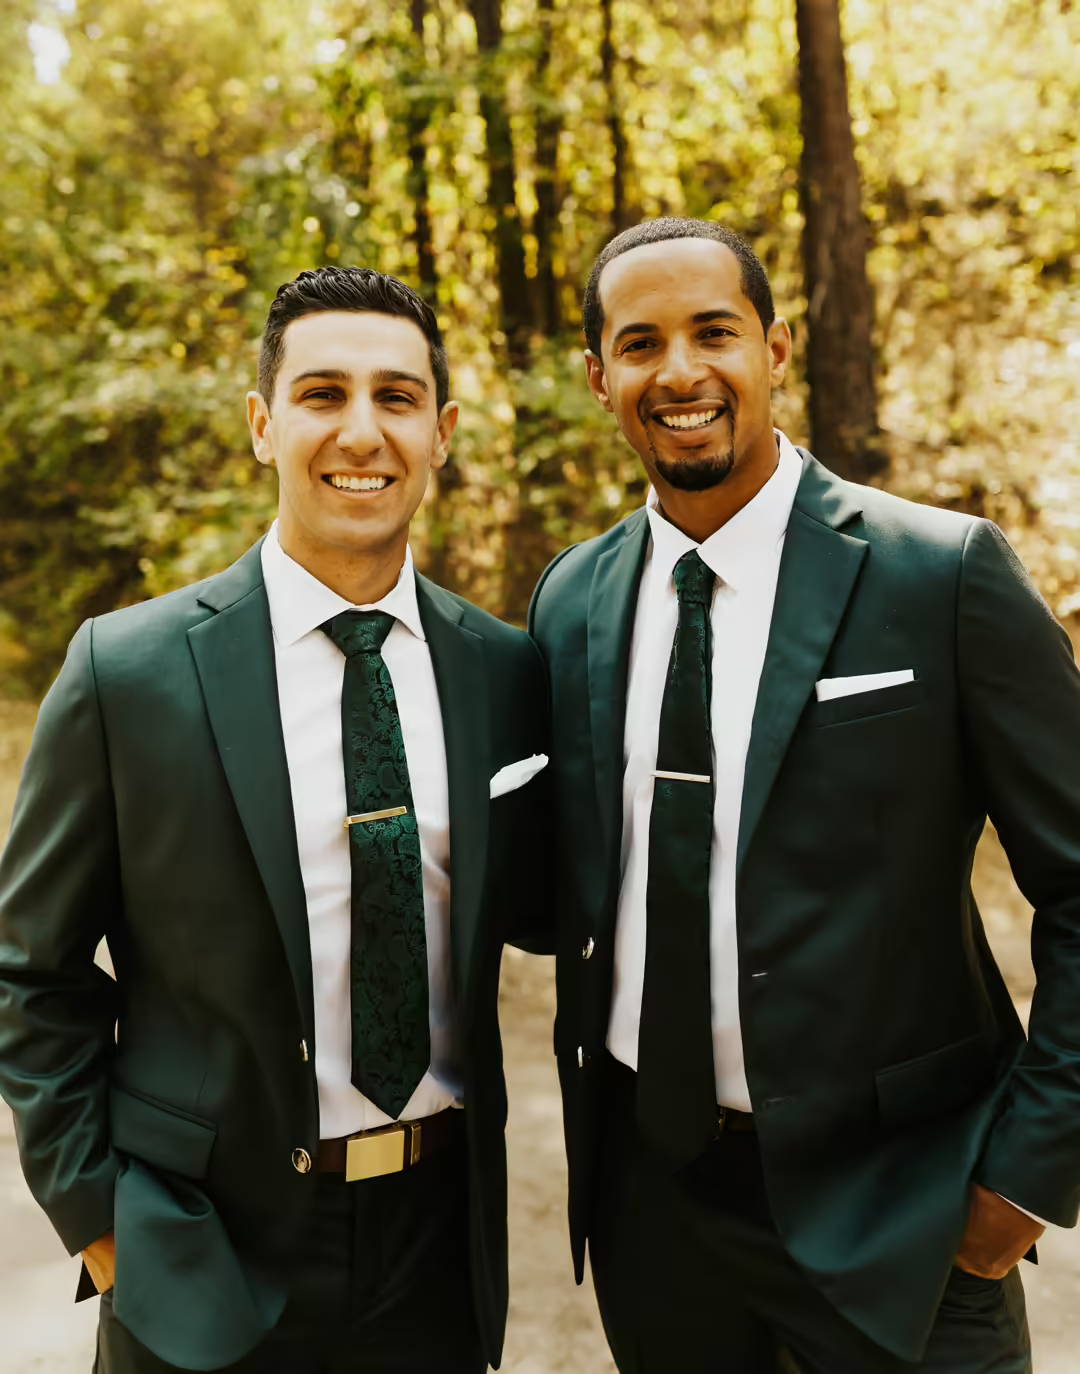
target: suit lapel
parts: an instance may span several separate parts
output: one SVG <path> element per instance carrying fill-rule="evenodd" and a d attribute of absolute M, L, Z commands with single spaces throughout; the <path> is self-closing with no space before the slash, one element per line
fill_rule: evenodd
<path fill-rule="evenodd" d="M 843 533 L 838 527 L 860 513 L 848 487 L 804 453 L 804 469 L 786 534 L 766 655 L 758 691 L 745 772 L 737 858 L 739 872 L 794 731 L 812 692 L 853 590 L 867 547 L 865 541 Z"/>
<path fill-rule="evenodd" d="M 220 759 L 280 932 L 306 1027 L 313 1025 L 313 995 L 306 901 L 300 872 L 290 786 L 281 725 L 269 608 L 261 571 L 259 544 L 229 569 L 206 584 L 198 600 L 218 614 L 189 630 L 189 640 Z"/>
<path fill-rule="evenodd" d="M 598 805 L 597 810 L 605 861 L 603 872 L 610 872 L 610 860 L 620 831 L 622 812 L 621 782 L 630 645 L 637 600 L 637 590 L 650 537 L 647 514 L 641 510 L 625 520 L 621 542 L 598 558 L 591 584 L 587 614 L 588 636 L 588 677 L 591 729 Z"/>
<path fill-rule="evenodd" d="M 479 925 L 487 858 L 489 814 L 489 786 L 492 764 L 489 729 L 487 669 L 484 639 L 461 625 L 462 605 L 435 584 L 418 574 L 417 585 L 420 616 L 430 648 L 440 702 L 446 751 L 450 825 L 451 899 L 451 941 L 456 985 L 462 1008 L 467 1007 L 474 963 L 473 954 Z"/>

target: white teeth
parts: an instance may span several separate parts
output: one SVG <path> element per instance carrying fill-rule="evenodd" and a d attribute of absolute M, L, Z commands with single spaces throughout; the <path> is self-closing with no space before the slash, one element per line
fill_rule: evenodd
<path fill-rule="evenodd" d="M 356 491 L 373 491 L 380 490 L 388 485 L 388 479 L 382 476 L 364 477 L 341 474 L 330 474 L 327 479 L 331 485 L 338 489 Z"/>
<path fill-rule="evenodd" d="M 654 417 L 665 427 L 684 430 L 702 427 L 712 422 L 720 412 L 716 409 L 699 412 Z"/>

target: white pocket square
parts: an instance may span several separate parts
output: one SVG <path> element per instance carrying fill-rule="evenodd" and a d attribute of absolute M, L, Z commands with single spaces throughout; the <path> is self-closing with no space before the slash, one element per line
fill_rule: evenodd
<path fill-rule="evenodd" d="M 520 787 L 529 781 L 548 764 L 548 755 L 538 754 L 507 765 L 498 770 L 491 778 L 489 796 L 491 800 Z"/>
<path fill-rule="evenodd" d="M 905 669 L 879 673 L 824 679 L 818 681 L 815 685 L 816 701 L 822 702 L 846 696 L 870 691 L 914 681 L 914 669 Z"/>

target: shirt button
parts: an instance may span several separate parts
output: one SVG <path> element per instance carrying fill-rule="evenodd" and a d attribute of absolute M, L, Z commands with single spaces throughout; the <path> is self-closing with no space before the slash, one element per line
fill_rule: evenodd
<path fill-rule="evenodd" d="M 298 1147 L 293 1150 L 291 1158 L 294 1169 L 301 1174 L 307 1174 L 312 1169 L 312 1159 L 308 1152 L 303 1147 Z"/>
<path fill-rule="evenodd" d="M 582 949 L 582 956 L 583 960 L 588 960 L 591 958 L 595 948 L 595 942 L 591 935 Z"/>

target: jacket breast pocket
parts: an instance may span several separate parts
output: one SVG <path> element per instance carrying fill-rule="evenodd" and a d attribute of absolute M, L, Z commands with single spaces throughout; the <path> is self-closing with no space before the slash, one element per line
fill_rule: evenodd
<path fill-rule="evenodd" d="M 886 715 L 908 710 L 922 702 L 924 695 L 923 684 L 918 679 L 863 692 L 857 692 L 813 704 L 813 720 L 818 727 L 829 727 L 867 718 Z"/>
<path fill-rule="evenodd" d="M 940 1047 L 928 1053 L 878 1070 L 875 1075 L 876 1090 L 880 1120 L 886 1126 L 913 1125 L 962 1107 L 980 1095 L 994 1080 L 998 1062 L 994 1041 L 989 1033 L 981 1032 Z"/>
<path fill-rule="evenodd" d="M 213 1123 L 115 1085 L 109 1091 L 111 1141 L 116 1149 L 156 1167 L 194 1179 L 205 1179 L 217 1132 Z"/>

